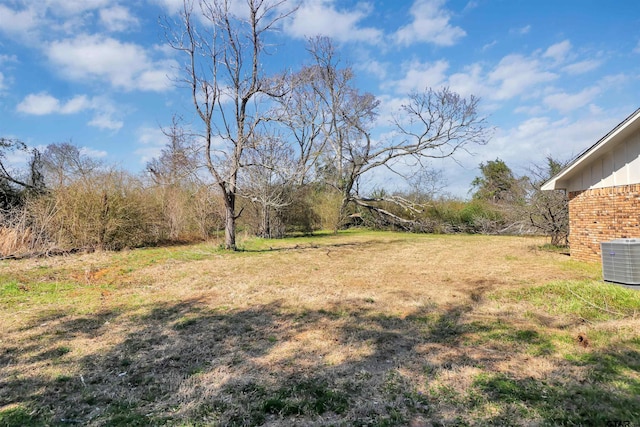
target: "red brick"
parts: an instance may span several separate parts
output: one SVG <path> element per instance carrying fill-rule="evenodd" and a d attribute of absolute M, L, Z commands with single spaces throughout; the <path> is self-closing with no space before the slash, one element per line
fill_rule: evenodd
<path fill-rule="evenodd" d="M 569 194 L 570 244 L 571 256 L 577 259 L 587 261 L 600 261 L 600 243 L 617 238 L 640 238 L 640 184 L 622 186 L 571 192 Z"/>

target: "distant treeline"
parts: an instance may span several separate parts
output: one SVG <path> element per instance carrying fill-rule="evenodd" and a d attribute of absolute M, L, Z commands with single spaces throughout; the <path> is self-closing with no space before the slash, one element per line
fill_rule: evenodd
<path fill-rule="evenodd" d="M 0 161 L 12 150 L 22 150 L 31 157 L 24 169 L 13 171 L 1 164 L 0 189 L 1 224 L 0 229 L 0 256 L 23 256 L 27 254 L 84 250 L 112 250 L 170 243 L 204 241 L 218 238 L 224 228 L 225 212 L 221 191 L 201 176 L 192 144 L 173 136 L 159 157 L 148 163 L 145 173 L 136 175 L 109 165 L 90 157 L 70 143 L 52 144 L 42 153 L 29 149 L 19 141 L 2 139 Z M 533 169 L 530 177 L 516 177 L 503 161 L 498 159 L 480 165 L 480 175 L 474 180 L 470 200 L 465 200 L 440 194 L 440 174 L 426 172 L 404 192 L 389 193 L 380 188 L 364 199 L 366 203 L 349 205 L 344 213 L 341 193 L 321 180 L 284 185 L 273 182 L 253 191 L 246 190 L 238 201 L 239 212 L 238 226 L 241 233 L 269 238 L 279 238 L 291 233 L 310 233 L 323 229 L 337 230 L 355 226 L 429 233 L 548 234 L 556 245 L 567 244 L 566 199 L 562 193 L 541 192 L 538 187 L 549 176 L 559 170 L 560 164 L 550 159 L 544 167 Z"/>

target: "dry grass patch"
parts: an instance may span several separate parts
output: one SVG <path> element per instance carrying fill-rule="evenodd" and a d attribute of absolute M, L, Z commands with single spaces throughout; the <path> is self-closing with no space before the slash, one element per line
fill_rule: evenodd
<path fill-rule="evenodd" d="M 599 283 L 599 266 L 574 262 L 564 255 L 538 250 L 543 240 L 511 237 L 412 235 L 363 231 L 274 241 L 246 240 L 240 253 L 225 253 L 208 244 L 0 263 L 0 425 L 378 425 L 523 425 L 586 424 L 594 422 L 637 422 L 640 409 L 640 321 L 635 310 L 640 308 L 640 296 L 618 287 Z M 571 302 L 572 293 L 606 302 L 609 313 Z M 589 338 L 587 347 L 576 341 L 579 334 Z"/>

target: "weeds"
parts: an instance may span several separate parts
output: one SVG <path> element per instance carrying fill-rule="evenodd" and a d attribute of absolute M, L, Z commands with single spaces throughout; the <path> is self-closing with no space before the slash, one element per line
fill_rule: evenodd
<path fill-rule="evenodd" d="M 590 280 L 557 281 L 542 286 L 519 289 L 500 294 L 504 300 L 511 300 L 519 302 L 526 302 L 551 314 L 574 316 L 591 320 L 610 320 L 628 316 L 635 318 L 640 312 L 640 292 L 613 284 Z"/>

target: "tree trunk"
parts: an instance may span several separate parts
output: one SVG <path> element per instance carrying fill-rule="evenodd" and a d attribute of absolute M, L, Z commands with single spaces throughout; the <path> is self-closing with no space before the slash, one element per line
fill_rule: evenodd
<path fill-rule="evenodd" d="M 338 213 L 338 217 L 333 230 L 334 234 L 337 234 L 340 228 L 346 224 L 346 214 L 348 205 L 350 201 L 351 200 L 347 197 L 343 197 Z"/>
<path fill-rule="evenodd" d="M 226 195 L 225 200 L 225 214 L 225 249 L 234 251 L 237 249 L 236 244 L 236 226 L 235 203 L 235 194 L 231 193 Z"/>
<path fill-rule="evenodd" d="M 551 245 L 561 247 L 567 246 L 568 243 L 566 234 L 556 232 L 551 234 Z"/>
<path fill-rule="evenodd" d="M 260 236 L 264 238 L 271 238 L 272 234 L 270 216 L 270 210 L 269 206 L 265 203 L 262 207 L 262 216 L 261 220 L 262 224 L 261 225 Z"/>

